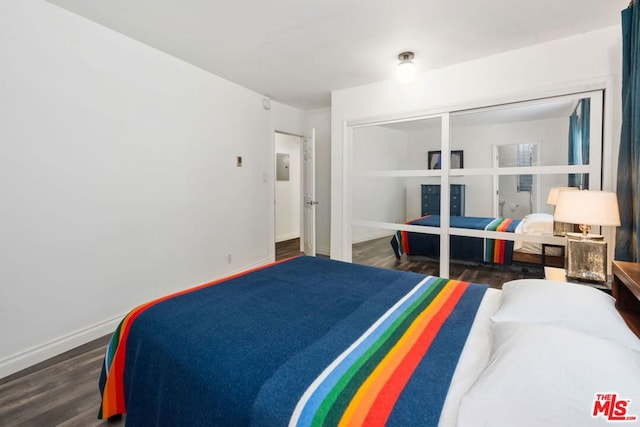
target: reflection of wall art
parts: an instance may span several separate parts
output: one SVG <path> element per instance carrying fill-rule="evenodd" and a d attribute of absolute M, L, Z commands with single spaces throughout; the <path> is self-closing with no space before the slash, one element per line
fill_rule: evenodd
<path fill-rule="evenodd" d="M 428 151 L 428 169 L 441 169 L 441 151 Z M 450 169 L 459 169 L 463 168 L 463 150 L 452 150 L 451 152 L 451 156 Z"/>
<path fill-rule="evenodd" d="M 289 158 L 289 154 L 281 153 L 276 153 L 276 180 L 283 181 L 289 181 L 289 164 L 290 160 Z"/>

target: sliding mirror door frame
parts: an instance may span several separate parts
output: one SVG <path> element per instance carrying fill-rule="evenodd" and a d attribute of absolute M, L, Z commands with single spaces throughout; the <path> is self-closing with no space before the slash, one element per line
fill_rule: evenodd
<path fill-rule="evenodd" d="M 359 215 L 353 216 L 353 182 L 358 179 L 379 178 L 416 178 L 437 180 L 441 188 L 449 188 L 449 184 L 463 179 L 473 179 L 485 176 L 491 178 L 493 184 L 492 197 L 488 196 L 495 216 L 498 203 L 496 187 L 499 176 L 527 174 L 533 175 L 540 189 L 540 178 L 547 175 L 589 174 L 589 189 L 602 189 L 603 125 L 603 97 L 604 89 L 593 90 L 537 99 L 508 103 L 485 107 L 432 112 L 401 117 L 390 117 L 386 119 L 352 121 L 345 123 L 344 168 L 344 209 L 345 217 L 344 238 L 345 243 L 343 260 L 352 261 L 353 228 L 358 227 L 368 227 L 372 229 L 386 230 L 390 233 L 402 231 L 440 235 L 440 276 L 449 277 L 450 236 L 460 236 L 494 238 L 517 241 L 519 237 L 510 233 L 450 228 L 450 191 L 440 191 L 440 227 L 425 227 L 406 224 L 402 221 L 378 220 Z M 590 127 L 590 150 L 589 165 L 546 164 L 539 161 L 530 166 L 500 167 L 493 161 L 485 166 L 473 166 L 472 159 L 465 158 L 464 168 L 451 169 L 450 153 L 460 147 L 452 146 L 452 119 L 456 117 L 511 108 L 531 106 L 542 106 L 553 101 L 576 100 L 584 98 L 592 99 L 589 119 Z M 407 168 L 379 170 L 354 170 L 354 132 L 361 128 L 376 126 L 403 125 L 432 119 L 440 119 L 440 144 L 441 158 L 440 169 L 413 169 Z M 533 238 L 541 243 L 564 244 L 564 240 L 556 236 Z M 539 193 L 536 196 L 536 206 L 541 206 L 546 200 L 546 195 Z M 560 140 L 558 144 L 566 144 L 566 140 Z M 538 150 L 545 150 L 540 145 Z"/>

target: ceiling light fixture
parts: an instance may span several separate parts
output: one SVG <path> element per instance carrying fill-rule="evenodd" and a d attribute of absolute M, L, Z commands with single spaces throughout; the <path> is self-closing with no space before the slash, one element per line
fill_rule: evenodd
<path fill-rule="evenodd" d="M 414 57 L 414 52 L 404 52 L 397 55 L 400 62 L 397 66 L 396 71 L 396 79 L 400 82 L 405 83 L 413 81 L 417 73 L 417 68 L 414 62 L 412 61 Z"/>

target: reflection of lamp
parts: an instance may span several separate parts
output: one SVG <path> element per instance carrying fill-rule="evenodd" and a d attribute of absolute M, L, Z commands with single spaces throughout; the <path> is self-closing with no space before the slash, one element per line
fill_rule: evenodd
<path fill-rule="evenodd" d="M 417 68 L 415 64 L 412 60 L 414 57 L 414 52 L 404 52 L 397 55 L 400 62 L 397 66 L 396 71 L 396 76 L 397 80 L 403 83 L 411 82 L 415 77 L 417 73 Z"/>
<path fill-rule="evenodd" d="M 555 207 L 557 204 L 558 196 L 561 191 L 574 191 L 579 189 L 576 187 L 554 187 L 550 189 L 546 203 L 554 206 L 554 215 L 555 217 Z M 574 231 L 574 224 L 558 221 L 557 222 L 554 217 L 553 227 L 553 234 L 557 236 L 565 236 L 567 232 L 570 232 Z"/>
<path fill-rule="evenodd" d="M 560 191 L 558 196 L 554 214 L 554 219 L 558 221 L 580 224 L 581 233 L 567 233 L 567 277 L 585 280 L 606 281 L 607 265 L 607 245 L 602 236 L 589 234 L 591 226 L 620 226 L 620 219 L 616 194 L 612 192 L 584 190 L 586 191 Z"/>

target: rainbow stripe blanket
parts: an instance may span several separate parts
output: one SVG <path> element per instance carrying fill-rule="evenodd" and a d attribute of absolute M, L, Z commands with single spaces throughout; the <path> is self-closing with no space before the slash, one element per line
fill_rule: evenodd
<path fill-rule="evenodd" d="M 506 257 L 508 244 L 508 241 L 495 239 L 483 239 L 485 248 L 484 253 L 484 261 L 489 263 L 504 264 Z M 520 221 L 507 218 L 496 218 L 483 229 L 489 231 L 514 232 Z M 513 242 L 509 242 L 512 249 Z"/>
<path fill-rule="evenodd" d="M 437 425 L 443 403 L 461 351 L 487 286 L 479 285 L 410 273 L 366 267 L 318 258 L 300 257 L 162 298 L 133 310 L 124 320 L 114 335 L 106 355 L 100 384 L 103 398 L 100 416 L 107 417 L 127 412 L 127 426 L 146 425 L 245 425 L 264 426 L 297 425 Z"/>
<path fill-rule="evenodd" d="M 451 258 L 497 264 L 510 264 L 512 260 L 513 242 L 505 240 L 479 238 L 460 236 L 451 236 Z M 440 251 L 439 235 L 434 235 L 403 231 L 397 231 L 390 242 L 398 259 L 404 253 L 411 255 L 419 255 L 431 257 L 439 257 Z M 520 220 L 505 218 L 461 217 L 451 216 L 449 225 L 454 228 L 460 228 L 507 232 L 514 232 Z M 440 215 L 429 215 L 404 223 L 410 225 L 416 225 L 436 227 L 440 227 Z"/>

